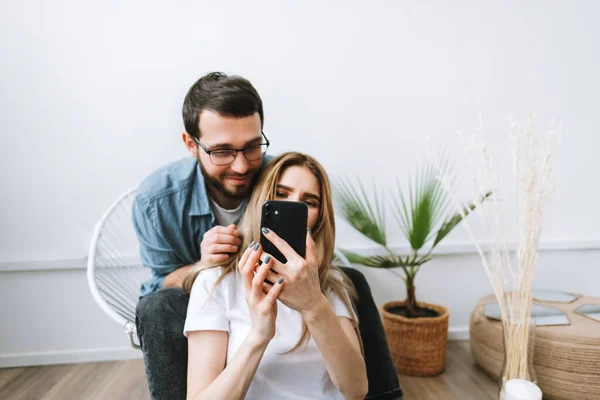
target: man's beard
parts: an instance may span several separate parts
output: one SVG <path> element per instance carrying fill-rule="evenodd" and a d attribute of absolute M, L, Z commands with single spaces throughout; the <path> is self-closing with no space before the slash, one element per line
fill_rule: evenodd
<path fill-rule="evenodd" d="M 258 177 L 258 172 L 249 170 L 246 174 L 254 174 L 248 186 L 246 187 L 239 187 L 234 191 L 229 190 L 224 186 L 223 181 L 227 176 L 240 176 L 229 173 L 224 173 L 220 175 L 218 179 L 209 175 L 203 166 L 200 160 L 198 158 L 198 163 L 200 167 L 206 186 L 212 188 L 226 197 L 233 200 L 242 200 L 248 196 L 255 184 Z"/>

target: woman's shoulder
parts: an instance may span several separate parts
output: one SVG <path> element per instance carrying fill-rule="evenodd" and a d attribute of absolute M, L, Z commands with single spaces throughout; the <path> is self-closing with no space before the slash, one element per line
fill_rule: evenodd
<path fill-rule="evenodd" d="M 343 297 L 347 297 L 349 293 L 348 293 L 347 289 L 349 285 L 348 283 L 348 279 L 340 269 L 332 265 L 327 274 L 327 279 L 329 280 L 328 289 L 326 293 L 327 297 L 329 297 L 330 301 L 334 298 L 339 297 L 340 294 Z"/>
<path fill-rule="evenodd" d="M 331 279 L 341 283 L 346 281 L 347 279 L 342 271 L 342 270 L 337 267 L 332 265 L 329 270 L 328 273 L 328 277 Z"/>
<path fill-rule="evenodd" d="M 191 292 L 200 291 L 225 290 L 232 285 L 235 285 L 236 281 L 235 277 L 236 271 L 229 273 L 227 271 L 224 267 L 215 267 L 203 269 L 199 272 L 192 286 Z M 221 278 L 225 273 L 225 277 Z M 218 283 L 218 286 L 214 286 Z"/>
<path fill-rule="evenodd" d="M 217 266 L 219 267 L 214 267 L 201 269 L 198 273 L 198 274 L 194 283 L 196 283 L 200 281 L 208 281 L 213 280 L 213 281 L 217 279 L 222 275 L 224 271 L 223 267 Z"/>

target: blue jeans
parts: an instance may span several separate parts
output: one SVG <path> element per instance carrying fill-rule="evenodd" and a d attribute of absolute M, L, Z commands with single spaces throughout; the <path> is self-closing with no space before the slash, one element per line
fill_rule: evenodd
<path fill-rule="evenodd" d="M 136 321 L 138 336 L 142 348 L 151 398 L 155 400 L 170 399 L 168 400 L 186 399 L 187 379 L 187 362 L 188 352 L 187 339 L 183 333 L 189 297 L 180 288 L 164 288 L 148 296 L 141 298 L 137 306 Z M 377 400 L 398 399 L 402 397 L 402 391 L 399 385 L 397 373 L 392 360 L 380 317 L 367 282 L 362 273 L 357 270 L 349 268 L 342 268 L 343 272 L 352 280 L 357 291 L 358 299 L 355 303 L 358 316 L 360 333 L 363 341 L 369 389 L 366 399 Z"/>

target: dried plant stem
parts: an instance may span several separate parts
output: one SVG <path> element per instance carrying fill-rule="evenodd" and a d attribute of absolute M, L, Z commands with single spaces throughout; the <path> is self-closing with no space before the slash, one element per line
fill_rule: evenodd
<path fill-rule="evenodd" d="M 476 134 L 471 139 L 470 145 L 466 146 L 462 135 L 461 140 L 471 153 L 468 158 L 473 172 L 473 181 L 479 193 L 474 202 L 484 234 L 493 238 L 486 255 L 470 224 L 468 219 L 464 219 L 462 225 L 475 245 L 499 306 L 503 325 L 506 363 L 503 379 L 523 378 L 531 380 L 529 364 L 531 360 L 530 337 L 532 335 L 530 318 L 531 314 L 533 283 L 538 256 L 539 240 L 542 228 L 542 214 L 543 206 L 552 193 L 548 185 L 551 170 L 553 149 L 558 138 L 558 133 L 553 123 L 547 134 L 541 160 L 537 157 L 538 143 L 535 133 L 535 116 L 530 114 L 524 127 L 510 118 L 512 169 L 516 187 L 518 242 L 516 253 L 516 264 L 511 262 L 505 229 L 502 208 L 499 200 L 503 197 L 499 187 L 498 174 L 488 150 L 481 117 Z M 448 192 L 455 209 L 464 216 L 466 210 L 458 201 L 447 169 L 441 168 L 437 176 Z M 490 205 L 482 206 L 482 195 L 491 189 L 493 193 Z"/>

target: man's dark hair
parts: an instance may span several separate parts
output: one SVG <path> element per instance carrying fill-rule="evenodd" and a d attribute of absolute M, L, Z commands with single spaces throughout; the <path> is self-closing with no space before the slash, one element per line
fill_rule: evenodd
<path fill-rule="evenodd" d="M 263 127 L 264 121 L 262 101 L 256 90 L 249 81 L 239 76 L 229 76 L 221 72 L 211 72 L 198 80 L 189 90 L 184 100 L 182 112 L 186 132 L 195 137 L 200 139 L 199 124 L 199 115 L 204 110 L 213 111 L 224 117 L 233 117 L 240 118 L 250 116 L 258 112 Z"/>

